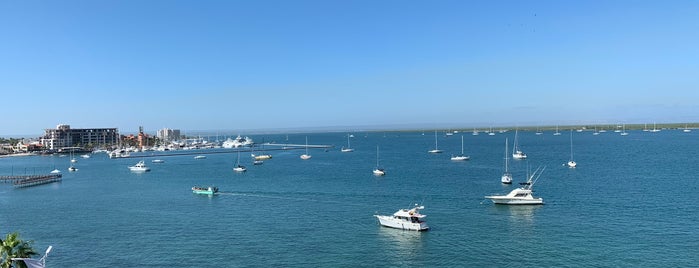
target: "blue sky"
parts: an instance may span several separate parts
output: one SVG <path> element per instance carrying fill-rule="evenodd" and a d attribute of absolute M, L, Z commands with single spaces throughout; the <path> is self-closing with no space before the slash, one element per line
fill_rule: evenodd
<path fill-rule="evenodd" d="M 396 127 L 401 126 L 454 127 L 604 123 L 699 122 L 699 1 L 255 1 L 0 1 L 0 90 L 3 94 L 1 135 L 40 134 L 62 122 L 76 128 L 117 127 L 123 132 L 134 132 L 140 126 L 151 132 L 164 127 L 188 130 L 232 130 L 237 132 L 262 129 L 363 126 Z"/>

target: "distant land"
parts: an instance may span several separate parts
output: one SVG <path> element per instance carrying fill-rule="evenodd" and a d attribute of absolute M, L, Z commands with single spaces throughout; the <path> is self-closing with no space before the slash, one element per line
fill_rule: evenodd
<path fill-rule="evenodd" d="M 401 132 L 424 131 L 446 131 L 471 132 L 475 130 L 482 132 L 492 129 L 495 133 L 502 130 L 539 131 L 547 132 L 554 131 L 558 127 L 559 131 L 569 130 L 573 129 L 577 130 L 582 129 L 591 131 L 604 129 L 609 130 L 621 129 L 623 127 L 627 130 L 634 130 L 653 129 L 653 124 L 639 124 L 634 124 L 586 124 L 550 125 L 523 125 L 519 126 L 509 125 L 498 125 L 488 126 L 484 125 L 476 126 L 468 126 L 453 124 L 428 124 L 382 125 L 360 126 L 336 126 L 314 127 L 279 128 L 259 129 L 231 129 L 209 130 L 187 130 L 181 129 L 182 134 L 186 136 L 220 136 L 243 135 L 242 136 L 307 133 L 330 132 L 346 132 L 350 133 L 363 132 Z M 699 122 L 694 122 L 690 123 L 655 123 L 655 129 L 683 129 L 686 127 L 692 129 L 699 128 Z M 39 134 L 11 135 L 6 135 L 0 134 L 1 138 L 24 138 L 31 139 L 43 136 L 43 132 Z M 145 133 L 153 135 L 159 129 L 150 129 L 145 126 Z M 120 130 L 121 135 L 137 134 L 137 132 Z M 178 129 L 174 125 L 171 129 Z"/>

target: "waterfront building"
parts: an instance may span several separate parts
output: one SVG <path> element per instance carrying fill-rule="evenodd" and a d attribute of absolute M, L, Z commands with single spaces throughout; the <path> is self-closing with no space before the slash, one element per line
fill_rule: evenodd
<path fill-rule="evenodd" d="M 163 141 L 172 141 L 179 140 L 180 138 L 180 130 L 178 129 L 174 129 L 164 128 L 157 131 L 157 138 Z"/>
<path fill-rule="evenodd" d="M 41 144 L 47 149 L 54 150 L 60 149 L 66 147 L 82 146 L 83 147 L 90 145 L 95 146 L 100 145 L 117 144 L 119 140 L 118 128 L 101 128 L 79 129 L 71 129 L 69 125 L 65 124 L 60 124 L 54 129 L 45 129 L 45 134 L 40 139 Z"/>

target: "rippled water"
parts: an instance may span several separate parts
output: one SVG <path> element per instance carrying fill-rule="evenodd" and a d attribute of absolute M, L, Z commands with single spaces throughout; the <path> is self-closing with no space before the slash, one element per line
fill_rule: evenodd
<path fill-rule="evenodd" d="M 526 161 L 511 161 L 515 182 L 523 181 L 528 167 L 548 166 L 534 188 L 536 196 L 543 197 L 546 205 L 513 207 L 492 205 L 484 195 L 509 192 L 513 186 L 500 185 L 505 136 L 512 142 L 514 131 L 493 136 L 464 134 L 466 154 L 472 156 L 469 162 L 451 162 L 449 156 L 461 150 L 460 134 L 438 137 L 443 154 L 427 154 L 434 146 L 434 133 L 356 133 L 351 144 L 357 151 L 343 154 L 338 149 L 347 143 L 345 133 L 308 134 L 310 144 L 336 144 L 334 150 L 311 149 L 312 160 L 299 160 L 300 150 L 272 151 L 274 158 L 257 167 L 244 158 L 249 171 L 241 175 L 233 172 L 236 153 L 211 154 L 205 159 L 193 159 L 193 155 L 162 157 L 167 163 L 151 164 L 152 172 L 137 175 L 126 168 L 141 159 L 108 159 L 105 154 L 78 160 L 79 172 L 67 173 L 68 157 L 43 156 L 0 158 L 0 175 L 48 172 L 55 167 L 64 170 L 64 181 L 57 183 L 15 190 L 10 184 L 0 184 L 0 233 L 19 231 L 24 239 L 35 240 L 35 248 L 42 252 L 49 244 L 55 247 L 48 259 L 48 267 L 153 267 L 324 266 L 329 267 L 366 266 L 524 266 L 565 267 L 598 266 L 670 267 L 693 266 L 698 262 L 699 234 L 695 226 L 699 221 L 698 166 L 695 158 L 699 134 L 667 130 L 657 133 L 632 132 L 626 138 L 610 132 L 594 136 L 589 132 L 573 133 L 576 169 L 564 168 L 570 153 L 569 135 L 519 133 L 520 144 L 529 157 Z M 420 233 L 380 227 L 372 215 L 392 213 L 417 203 L 424 204 L 430 231 Z M 190 193 L 193 185 L 217 185 L 223 193 L 211 198 Z M 377 145 L 381 146 L 380 159 L 388 174 L 384 177 L 373 177 Z M 289 142 L 304 144 L 305 135 L 289 135 Z M 283 135 L 252 138 L 286 142 Z"/>

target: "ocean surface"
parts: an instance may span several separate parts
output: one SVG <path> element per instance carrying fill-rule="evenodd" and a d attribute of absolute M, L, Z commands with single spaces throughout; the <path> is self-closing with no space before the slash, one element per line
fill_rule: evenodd
<path fill-rule="evenodd" d="M 399 267 L 695 267 L 699 261 L 699 160 L 699 131 L 664 130 L 657 133 L 633 131 L 627 137 L 609 131 L 594 137 L 591 132 L 572 132 L 575 170 L 563 166 L 570 158 L 570 131 L 558 136 L 519 131 L 519 142 L 527 160 L 509 160 L 515 184 L 501 185 L 505 138 L 509 138 L 511 150 L 515 132 L 474 136 L 469 132 L 437 137 L 442 154 L 427 154 L 435 145 L 434 132 L 356 132 L 351 140 L 354 153 L 339 152 L 347 142 L 347 133 L 289 134 L 288 143 L 328 144 L 336 147 L 329 149 L 309 149 L 311 160 L 300 160 L 303 150 L 271 151 L 273 158 L 256 167 L 247 156 L 240 161 L 249 168 L 245 174 L 232 172 L 238 155 L 231 149 L 203 150 L 207 159 L 194 159 L 194 155 L 160 156 L 166 163 L 154 164 L 149 151 L 128 159 L 110 159 L 104 154 L 95 154 L 89 159 L 78 158 L 78 172 L 67 172 L 70 157 L 38 156 L 0 158 L 0 175 L 47 173 L 57 167 L 64 172 L 63 182 L 16 189 L 10 184 L 0 184 L 0 234 L 17 231 L 41 253 L 51 244 L 54 248 L 47 260 L 47 267 Z M 547 167 L 534 186 L 535 196 L 544 198 L 545 206 L 501 206 L 483 198 L 487 195 L 509 192 L 526 178 L 527 168 Z M 431 229 L 426 232 L 403 231 L 379 226 L 375 213 L 389 215 L 401 208 L 409 208 L 419 202 Z M 191 193 L 191 186 L 217 185 L 222 193 L 211 197 Z M 449 156 L 460 152 L 462 134 L 470 161 L 452 162 Z M 153 171 L 140 174 L 130 172 L 128 168 L 143 158 Z M 377 160 L 376 146 L 380 147 L 379 160 L 388 175 L 379 178 L 371 174 Z M 286 143 L 286 135 L 259 135 L 252 139 Z"/>

